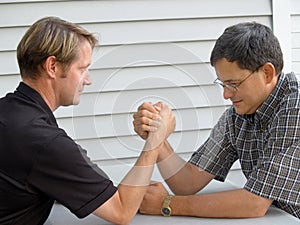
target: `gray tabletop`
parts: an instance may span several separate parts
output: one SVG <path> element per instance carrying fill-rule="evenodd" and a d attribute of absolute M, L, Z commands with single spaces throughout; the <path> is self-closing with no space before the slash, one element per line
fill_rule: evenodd
<path fill-rule="evenodd" d="M 151 225 L 155 224 L 164 225 L 175 225 L 191 224 L 212 225 L 216 224 L 229 225 L 235 224 L 244 225 L 270 225 L 268 224 L 277 225 L 300 225 L 300 220 L 293 216 L 277 208 L 272 206 L 264 217 L 260 218 L 242 219 L 217 219 L 205 218 L 185 217 L 173 216 L 166 218 L 162 216 L 150 216 L 137 214 L 133 219 L 131 223 L 133 225 Z M 89 215 L 89 216 L 83 219 L 79 219 L 74 215 L 66 208 L 59 204 L 55 204 L 47 221 L 44 225 L 98 225 L 111 224 L 93 215 Z M 202 192 L 216 192 L 224 190 L 229 190 L 235 188 L 231 183 L 225 183 L 213 182 Z"/>

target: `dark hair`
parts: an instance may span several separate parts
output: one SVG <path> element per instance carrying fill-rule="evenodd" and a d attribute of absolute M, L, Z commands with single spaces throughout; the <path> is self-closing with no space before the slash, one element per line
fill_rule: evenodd
<path fill-rule="evenodd" d="M 97 43 L 96 37 L 80 26 L 56 17 L 45 17 L 35 22 L 27 31 L 20 42 L 17 48 L 17 57 L 21 75 L 23 77 L 30 77 L 31 79 L 35 79 L 39 76 L 39 72 L 45 60 L 50 56 L 55 56 L 58 61 L 62 63 L 63 67 L 66 68 L 71 64 L 76 57 L 83 39 L 87 40 L 93 49 Z"/>
<path fill-rule="evenodd" d="M 280 74 L 282 70 L 283 66 L 283 57 L 279 42 L 275 36 L 270 28 L 264 25 L 254 22 L 248 22 L 244 23 L 240 23 L 229 27 L 225 29 L 224 33 L 218 38 L 212 51 L 210 61 L 211 65 L 214 66 L 217 61 L 225 57 L 229 62 L 237 62 L 237 63 L 241 69 L 247 69 L 253 71 L 257 70 L 261 66 L 268 62 L 272 63 L 276 70 L 276 74 Z"/>

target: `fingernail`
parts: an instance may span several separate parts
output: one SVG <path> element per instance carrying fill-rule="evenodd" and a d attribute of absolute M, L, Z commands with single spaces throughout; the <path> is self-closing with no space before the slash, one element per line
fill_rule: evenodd
<path fill-rule="evenodd" d="M 162 119 L 160 115 L 156 115 L 152 118 L 155 120 L 161 120 Z"/>

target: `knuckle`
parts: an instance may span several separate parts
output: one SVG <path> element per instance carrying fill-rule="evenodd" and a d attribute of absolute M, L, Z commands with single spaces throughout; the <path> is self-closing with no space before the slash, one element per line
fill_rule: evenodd
<path fill-rule="evenodd" d="M 136 119 L 137 115 L 137 112 L 133 114 L 133 118 Z"/>

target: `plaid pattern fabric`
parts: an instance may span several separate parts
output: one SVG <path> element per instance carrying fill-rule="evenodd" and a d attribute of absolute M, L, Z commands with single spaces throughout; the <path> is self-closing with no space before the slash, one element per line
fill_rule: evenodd
<path fill-rule="evenodd" d="M 227 109 L 221 117 L 206 141 L 192 156 L 189 162 L 215 175 L 217 180 L 224 181 L 232 165 L 236 160 L 240 161 L 243 172 L 247 179 L 244 188 L 249 191 L 260 196 L 274 200 L 274 205 L 295 216 L 300 218 L 300 89 L 300 85 L 294 74 L 282 74 L 275 89 L 264 103 L 253 115 L 239 115 L 235 113 L 234 106 Z"/>

